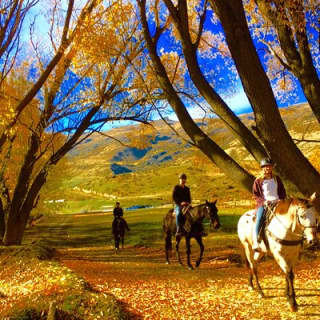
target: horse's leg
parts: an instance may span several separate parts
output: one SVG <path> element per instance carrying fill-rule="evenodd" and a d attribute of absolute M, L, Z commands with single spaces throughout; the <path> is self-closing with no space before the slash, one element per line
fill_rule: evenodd
<path fill-rule="evenodd" d="M 193 270 L 193 267 L 190 260 L 191 249 L 191 245 L 190 244 L 191 239 L 188 235 L 186 238 L 186 246 L 187 252 L 186 250 L 187 256 L 187 263 L 190 270 Z"/>
<path fill-rule="evenodd" d="M 169 258 L 169 252 L 171 252 L 172 248 L 171 233 L 169 230 L 166 234 L 165 239 L 165 245 L 166 259 L 166 263 L 168 264 L 170 263 Z"/>
<path fill-rule="evenodd" d="M 114 236 L 115 244 L 115 249 L 118 250 L 119 248 L 119 239 L 118 235 L 115 234 Z"/>
<path fill-rule="evenodd" d="M 176 253 L 178 261 L 182 266 L 182 263 L 179 250 L 179 245 L 182 238 L 179 234 L 177 237 L 176 235 Z"/>
<path fill-rule="evenodd" d="M 292 311 L 296 312 L 298 308 L 295 295 L 294 284 L 294 274 L 292 268 L 292 266 L 296 260 L 297 256 L 292 260 L 290 262 L 286 256 L 280 255 L 280 253 L 276 251 L 272 252 L 275 259 L 278 264 L 283 272 L 285 273 L 286 281 L 286 297 Z"/>
<path fill-rule="evenodd" d="M 248 243 L 247 242 L 243 244 L 245 252 L 245 259 L 246 265 L 249 270 L 249 276 L 248 281 L 249 289 L 254 289 L 253 282 L 253 278 L 255 279 L 257 287 L 258 292 L 260 297 L 264 297 L 264 294 L 261 287 L 259 282 L 257 268 L 257 264 L 255 260 L 254 262 L 253 256 L 253 252 Z"/>
<path fill-rule="evenodd" d="M 248 270 L 248 282 L 249 290 L 254 290 L 253 279 L 253 274 L 251 266 L 247 257 L 247 253 L 245 249 L 244 248 L 244 253 L 245 263 Z"/>
<path fill-rule="evenodd" d="M 290 271 L 286 273 L 286 284 L 287 282 L 286 289 L 286 293 L 287 299 L 290 305 L 292 311 L 296 312 L 298 309 L 295 293 L 293 281 L 294 281 L 294 274 L 291 268 Z"/>
<path fill-rule="evenodd" d="M 199 267 L 200 263 L 201 263 L 204 250 L 204 246 L 202 241 L 202 237 L 200 236 L 195 238 L 198 243 L 200 247 L 200 254 L 198 260 L 196 262 L 196 267 Z"/>
<path fill-rule="evenodd" d="M 121 244 L 123 250 L 124 247 L 124 232 L 121 236 Z"/>

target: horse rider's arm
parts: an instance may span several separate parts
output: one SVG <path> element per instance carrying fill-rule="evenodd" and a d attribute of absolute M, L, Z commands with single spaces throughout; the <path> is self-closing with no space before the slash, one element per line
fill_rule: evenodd
<path fill-rule="evenodd" d="M 191 195 L 189 187 L 188 190 L 188 203 L 191 204 Z"/>
<path fill-rule="evenodd" d="M 286 191 L 281 179 L 279 178 L 281 177 L 276 176 L 276 178 L 278 186 L 278 193 L 279 199 L 285 199 L 286 197 Z"/>

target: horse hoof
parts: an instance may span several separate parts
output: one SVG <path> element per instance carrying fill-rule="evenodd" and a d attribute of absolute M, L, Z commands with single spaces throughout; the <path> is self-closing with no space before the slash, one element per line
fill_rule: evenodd
<path fill-rule="evenodd" d="M 289 306 L 291 307 L 291 311 L 293 312 L 297 312 L 298 311 L 298 307 L 296 304 L 294 305 Z"/>
<path fill-rule="evenodd" d="M 190 270 L 194 270 L 195 269 L 191 266 L 188 266 L 189 271 Z"/>
<path fill-rule="evenodd" d="M 168 265 L 171 263 L 168 261 L 165 263 Z"/>
<path fill-rule="evenodd" d="M 265 298 L 265 297 L 264 293 L 260 292 L 259 295 L 260 300 L 261 299 Z"/>

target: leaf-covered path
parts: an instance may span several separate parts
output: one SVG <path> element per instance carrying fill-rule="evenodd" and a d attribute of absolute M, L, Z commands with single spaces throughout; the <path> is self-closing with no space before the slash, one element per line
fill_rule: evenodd
<path fill-rule="evenodd" d="M 206 251 L 204 260 L 199 269 L 192 271 L 178 265 L 175 260 L 169 265 L 164 264 L 163 250 L 131 247 L 125 248 L 117 253 L 110 247 L 69 249 L 61 251 L 61 261 L 90 283 L 92 287 L 99 291 L 113 294 L 123 305 L 132 319 L 219 319 L 223 320 L 262 319 L 282 320 L 287 319 L 320 320 L 320 261 L 319 256 L 315 259 L 306 258 L 297 266 L 296 271 L 295 285 L 299 309 L 297 313 L 290 312 L 284 294 L 285 279 L 273 260 L 268 260 L 260 264 L 260 280 L 266 299 L 260 299 L 256 293 L 247 289 L 247 273 L 244 267 L 219 258 L 214 252 Z M 232 256 L 232 249 L 219 256 Z"/>

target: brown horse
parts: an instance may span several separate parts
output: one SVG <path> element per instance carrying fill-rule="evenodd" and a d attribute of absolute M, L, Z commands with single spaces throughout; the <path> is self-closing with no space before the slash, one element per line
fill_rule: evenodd
<path fill-rule="evenodd" d="M 211 225 L 216 229 L 220 228 L 220 223 L 218 215 L 218 210 L 216 206 L 217 199 L 216 201 L 212 202 L 207 201 L 203 204 L 198 205 L 191 208 L 188 211 L 185 215 L 185 222 L 184 229 L 188 232 L 184 236 L 186 240 L 187 254 L 187 262 L 189 269 L 193 269 L 190 259 L 191 250 L 190 247 L 190 242 L 191 238 L 195 238 L 200 247 L 200 255 L 196 263 L 196 268 L 200 265 L 202 258 L 204 250 L 204 246 L 202 240 L 202 235 L 203 227 L 202 222 L 204 218 L 210 219 Z M 170 263 L 169 258 L 169 253 L 172 249 L 172 235 L 176 233 L 176 219 L 175 214 L 172 208 L 166 215 L 163 220 L 163 229 L 165 237 L 165 242 L 166 260 L 168 265 Z M 182 262 L 180 257 L 179 246 L 182 236 L 178 235 L 176 238 L 176 252 L 179 263 L 182 265 Z"/>
<path fill-rule="evenodd" d="M 124 218 L 120 217 L 116 217 L 113 222 L 112 227 L 112 232 L 114 236 L 115 248 L 117 251 L 119 248 L 120 243 L 121 241 L 121 246 L 123 249 L 124 245 L 124 241 L 125 233 L 126 229 L 128 231 L 130 230 L 127 223 Z"/>

